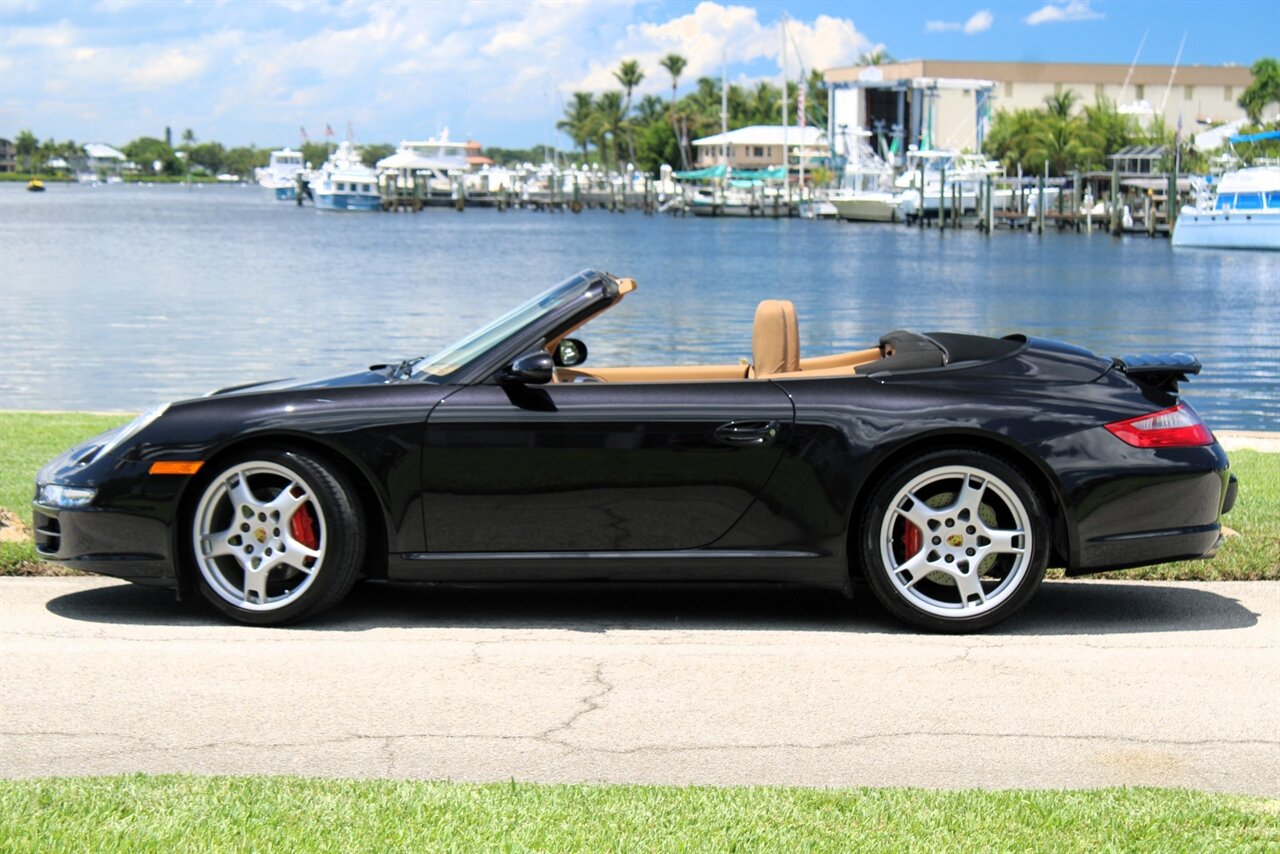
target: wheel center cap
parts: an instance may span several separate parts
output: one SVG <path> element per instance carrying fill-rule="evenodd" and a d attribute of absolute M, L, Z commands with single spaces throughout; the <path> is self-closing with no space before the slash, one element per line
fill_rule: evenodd
<path fill-rule="evenodd" d="M 267 536 L 267 531 L 263 528 L 259 528 L 254 531 L 253 537 L 261 544 L 266 542 Z"/>
<path fill-rule="evenodd" d="M 957 533 L 958 534 L 952 534 L 947 537 L 946 541 L 949 546 L 957 548 L 963 544 L 963 536 Z"/>

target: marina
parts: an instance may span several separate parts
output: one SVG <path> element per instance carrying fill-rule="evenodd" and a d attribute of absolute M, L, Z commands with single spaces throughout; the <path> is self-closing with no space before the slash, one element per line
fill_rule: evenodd
<path fill-rule="evenodd" d="M 1188 351 L 1200 358 L 1206 370 L 1186 387 L 1187 398 L 1219 429 L 1280 430 L 1280 253 L 1183 248 L 1139 234 L 1063 233 L 941 228 L 820 220 L 613 215 L 601 208 L 570 217 L 521 214 L 490 209 L 425 209 L 416 216 L 334 215 L 276 202 L 259 188 L 233 185 L 62 186 L 40 195 L 0 184 L 0 251 L 3 255 L 0 408 L 134 410 L 256 377 L 314 376 L 431 352 L 577 269 L 597 266 L 638 279 L 651 299 L 639 315 L 624 305 L 603 320 L 590 344 L 593 364 L 731 363 L 750 352 L 752 309 L 761 298 L 794 300 L 804 329 L 806 352 L 837 352 L 896 328 L 1002 334 L 1017 332 L 1069 340 L 1106 354 Z M 50 254 L 51 239 L 65 248 Z"/>

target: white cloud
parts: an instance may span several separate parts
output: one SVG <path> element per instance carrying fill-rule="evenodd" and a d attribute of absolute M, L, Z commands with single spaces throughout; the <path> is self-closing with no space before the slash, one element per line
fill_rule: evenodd
<path fill-rule="evenodd" d="M 140 65 L 127 72 L 126 78 L 132 86 L 142 89 L 151 89 L 164 88 L 184 83 L 201 74 L 206 69 L 206 61 L 200 56 L 178 49 L 170 49 L 157 54 Z M 94 54 L 90 54 L 84 58 L 90 60 Z"/>
<path fill-rule="evenodd" d="M 1072 22 L 1102 19 L 1105 15 L 1091 8 L 1090 0 L 1072 0 L 1064 5 L 1049 3 L 1026 17 L 1023 21 L 1029 25 L 1034 26 L 1045 23 Z"/>
<path fill-rule="evenodd" d="M 990 29 L 994 21 L 994 15 L 988 10 L 980 10 L 964 22 L 935 20 L 925 21 L 925 32 L 940 32 L 961 31 L 965 34 L 971 35 L 983 32 Z"/>
<path fill-rule="evenodd" d="M 970 35 L 986 31 L 991 28 L 994 21 L 994 16 L 989 10 L 980 10 L 969 18 L 965 23 L 963 27 L 963 32 Z"/>
<path fill-rule="evenodd" d="M 567 81 L 564 89 L 596 92 L 618 88 L 612 72 L 618 67 L 614 57 L 638 60 L 646 75 L 639 92 L 663 92 L 669 90 L 670 78 L 658 63 L 669 53 L 678 53 L 688 61 L 680 79 L 688 82 L 703 76 L 719 76 L 723 64 L 733 65 L 771 59 L 780 69 L 783 48 L 781 23 L 767 24 L 760 22 L 756 8 L 703 1 L 690 13 L 659 23 L 645 23 L 627 26 L 625 35 L 608 50 L 594 52 L 610 58 L 591 60 L 587 72 Z M 790 19 L 787 24 L 788 75 L 794 78 L 802 66 L 807 70 L 854 64 L 859 54 L 874 46 L 849 19 L 820 15 L 811 22 Z"/>
<path fill-rule="evenodd" d="M 757 10 L 738 1 L 702 2 L 686 13 L 671 15 L 647 0 L 607 3 L 500 0 L 428 3 L 411 0 L 285 0 L 250 4 L 168 3 L 130 5 L 129 0 L 104 0 L 106 15 L 85 15 L 39 26 L 0 27 L 5 99 L 0 104 L 0 132 L 30 127 L 42 136 L 104 139 L 121 143 L 143 134 L 157 135 L 164 125 L 194 128 L 201 137 L 231 144 L 292 142 L 301 124 L 316 138 L 326 122 L 338 129 L 351 119 L 361 140 L 390 142 L 436 133 L 448 125 L 456 137 L 471 134 L 489 144 L 518 146 L 551 140 L 568 92 L 578 89 L 601 91 L 620 88 L 612 73 L 625 58 L 638 60 L 647 77 L 636 94 L 669 93 L 670 78 L 658 63 L 667 53 L 678 52 L 689 61 L 680 81 L 686 89 L 700 76 L 719 76 L 723 59 L 733 80 L 753 82 L 781 65 L 782 33 L 778 20 L 762 21 Z M 850 63 L 873 45 L 848 18 L 817 14 L 787 23 L 788 75 Z"/>

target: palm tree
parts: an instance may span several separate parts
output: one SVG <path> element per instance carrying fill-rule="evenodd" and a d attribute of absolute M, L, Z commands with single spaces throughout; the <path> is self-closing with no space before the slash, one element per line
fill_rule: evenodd
<path fill-rule="evenodd" d="M 592 124 L 595 107 L 594 96 L 588 92 L 574 92 L 572 103 L 566 107 L 565 118 L 558 122 L 556 127 L 567 134 L 577 146 L 581 146 L 584 162 L 588 159 L 589 145 L 593 132 Z"/>
<path fill-rule="evenodd" d="M 769 81 L 762 80 L 749 92 L 747 104 L 747 120 L 753 124 L 776 124 L 780 115 L 781 105 L 780 90 Z"/>
<path fill-rule="evenodd" d="M 1048 163 L 1050 174 L 1063 176 L 1072 169 L 1097 164 L 1103 156 L 1098 135 L 1081 118 L 1066 118 L 1052 114 L 1042 116 L 1026 150 L 1026 157 L 1032 165 Z"/>
<path fill-rule="evenodd" d="M 604 156 L 607 141 L 613 152 L 615 168 L 619 163 L 621 156 L 621 138 L 628 125 L 624 104 L 623 92 L 614 91 L 601 94 L 595 103 L 592 125 L 597 144 Z"/>
<path fill-rule="evenodd" d="M 624 116 L 629 116 L 631 111 L 632 92 L 643 80 L 645 76 L 636 60 L 623 60 L 618 70 L 614 72 L 614 76 L 624 88 L 625 94 Z M 627 134 L 629 161 L 634 162 L 635 158 L 634 141 L 630 126 L 628 125 Z"/>
<path fill-rule="evenodd" d="M 650 125 L 663 118 L 667 110 L 667 104 L 655 95 L 646 95 L 635 104 L 635 120 L 642 125 Z"/>
<path fill-rule="evenodd" d="M 182 137 L 183 146 L 190 147 L 196 142 L 196 136 L 194 132 L 190 127 L 184 130 Z"/>
<path fill-rule="evenodd" d="M 674 53 L 670 53 L 660 61 L 659 65 L 670 73 L 672 81 L 671 92 L 671 104 L 672 108 L 671 119 L 673 129 L 678 141 L 682 167 L 688 169 L 688 160 L 685 147 L 681 139 L 681 135 L 677 127 L 677 118 L 675 108 L 678 79 L 687 65 L 687 60 L 681 55 Z"/>
<path fill-rule="evenodd" d="M 895 58 L 882 47 L 877 47 L 869 51 L 863 53 L 859 58 L 858 65 L 863 66 L 875 66 L 897 62 Z"/>
<path fill-rule="evenodd" d="M 1068 89 L 1043 98 L 1049 114 L 1061 119 L 1066 119 L 1070 116 L 1072 108 L 1079 98 L 1072 90 Z"/>

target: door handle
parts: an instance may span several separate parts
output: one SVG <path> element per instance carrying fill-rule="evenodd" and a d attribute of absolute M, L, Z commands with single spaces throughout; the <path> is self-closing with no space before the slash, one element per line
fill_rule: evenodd
<path fill-rule="evenodd" d="M 718 427 L 714 432 L 715 439 L 722 444 L 733 446 L 763 446 L 772 444 L 777 438 L 781 424 L 777 421 L 744 421 L 742 422 L 729 422 Z"/>

